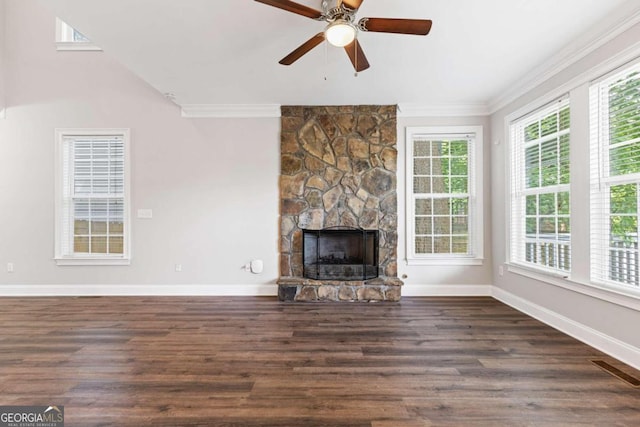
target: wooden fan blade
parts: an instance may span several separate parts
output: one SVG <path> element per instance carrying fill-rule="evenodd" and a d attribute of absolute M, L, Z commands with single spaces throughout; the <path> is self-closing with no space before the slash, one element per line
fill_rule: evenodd
<path fill-rule="evenodd" d="M 280 64 L 285 65 L 291 65 L 300 58 L 319 44 L 324 41 L 324 33 L 322 32 L 317 34 L 297 48 L 283 59 L 279 61 Z"/>
<path fill-rule="evenodd" d="M 357 39 L 354 39 L 354 41 L 348 45 L 344 47 L 346 52 L 350 59 L 353 65 L 355 70 L 358 72 L 365 70 L 370 67 L 370 65 Z"/>
<path fill-rule="evenodd" d="M 359 21 L 359 26 L 367 31 L 389 33 L 423 35 L 427 35 L 430 31 L 432 26 L 432 20 L 408 19 L 373 18 L 364 18 Z"/>
<path fill-rule="evenodd" d="M 314 19 L 318 19 L 322 16 L 321 12 L 312 8 L 287 0 L 255 0 L 255 1 L 288 11 L 294 13 Z"/>
<path fill-rule="evenodd" d="M 348 8 L 352 10 L 358 10 L 364 0 L 342 0 L 339 4 L 343 4 Z"/>

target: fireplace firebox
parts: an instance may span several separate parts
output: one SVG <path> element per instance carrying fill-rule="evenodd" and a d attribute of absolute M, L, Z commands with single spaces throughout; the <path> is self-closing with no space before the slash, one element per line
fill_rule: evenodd
<path fill-rule="evenodd" d="M 346 228 L 331 228 L 320 230 L 311 230 L 303 229 L 303 273 L 304 277 L 317 280 L 366 280 L 378 277 L 378 230 L 370 230 Z"/>

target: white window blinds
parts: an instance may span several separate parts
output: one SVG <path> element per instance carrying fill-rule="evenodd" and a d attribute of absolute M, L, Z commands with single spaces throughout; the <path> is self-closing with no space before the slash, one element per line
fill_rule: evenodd
<path fill-rule="evenodd" d="M 636 65 L 608 77 L 592 85 L 590 89 L 591 158 L 591 278 L 595 283 L 639 287 L 638 236 L 638 210 L 640 193 L 640 65 Z"/>
<path fill-rule="evenodd" d="M 570 147 L 570 113 L 569 98 L 565 97 L 543 108 L 512 122 L 510 127 L 512 156 L 511 173 L 511 193 L 510 256 L 511 262 L 543 270 L 554 271 L 563 274 L 571 270 L 570 181 L 569 151 Z"/>
<path fill-rule="evenodd" d="M 117 258 L 124 259 L 128 256 L 127 243 L 127 210 L 126 139 L 124 135 L 114 134 L 85 135 L 72 133 L 59 135 L 61 169 L 61 183 L 60 200 L 58 258 Z"/>

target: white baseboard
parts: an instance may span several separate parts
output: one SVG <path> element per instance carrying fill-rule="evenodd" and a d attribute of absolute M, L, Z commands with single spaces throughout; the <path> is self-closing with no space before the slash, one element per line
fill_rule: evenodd
<path fill-rule="evenodd" d="M 504 290 L 494 286 L 492 296 L 496 299 L 564 333 L 601 351 L 637 369 L 640 369 L 640 349 L 566 317 L 562 315 L 526 300 Z"/>
<path fill-rule="evenodd" d="M 492 296 L 492 285 L 436 285 L 414 284 L 413 285 L 405 284 L 402 288 L 402 297 L 423 296 Z"/>
<path fill-rule="evenodd" d="M 140 285 L 108 284 L 27 284 L 20 285 L 11 284 L 0 285 L 0 296 L 277 296 L 278 288 L 276 284 L 256 284 L 252 285 L 244 284 L 200 284 L 196 285 L 168 284 L 157 285 L 153 284 Z M 492 296 L 492 285 L 405 285 L 402 289 L 402 296 Z"/>
<path fill-rule="evenodd" d="M 276 296 L 278 291 L 277 284 L 235 284 L 231 285 L 215 284 L 199 284 L 195 285 L 167 284 L 157 285 L 153 284 L 139 285 L 109 284 L 75 284 L 71 285 L 47 284 L 0 285 L 0 296 L 97 296 Z"/>
<path fill-rule="evenodd" d="M 99 285 L 93 284 L 59 285 L 41 284 L 33 285 L 0 285 L 0 296 L 128 296 L 196 296 L 201 295 L 218 296 L 278 296 L 278 286 L 274 284 L 238 285 L 207 284 L 203 285 L 180 285 L 176 284 L 166 285 L 134 285 L 112 284 Z M 431 296 L 455 296 L 459 297 L 480 296 L 491 296 L 491 285 L 404 285 L 402 289 L 402 296 L 410 297 Z"/>

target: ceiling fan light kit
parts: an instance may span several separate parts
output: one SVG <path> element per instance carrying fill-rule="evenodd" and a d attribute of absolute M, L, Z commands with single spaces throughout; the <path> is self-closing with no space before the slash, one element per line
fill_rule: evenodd
<path fill-rule="evenodd" d="M 336 47 L 343 47 L 353 42 L 356 36 L 357 29 L 349 22 L 342 19 L 339 19 L 328 25 L 324 32 L 326 40 L 332 45 Z"/>
<path fill-rule="evenodd" d="M 330 8 L 327 0 L 322 1 L 322 11 L 305 6 L 289 0 L 254 0 L 259 2 L 316 20 L 328 22 L 328 25 L 324 31 L 315 35 L 278 62 L 284 65 L 290 65 L 325 40 L 333 46 L 344 48 L 356 71 L 359 72 L 369 68 L 369 64 L 358 41 L 357 35 L 358 31 L 421 35 L 427 35 L 430 31 L 432 24 L 432 20 L 420 19 L 361 18 L 358 24 L 354 24 L 356 14 L 364 0 L 337 0 L 336 7 Z"/>

